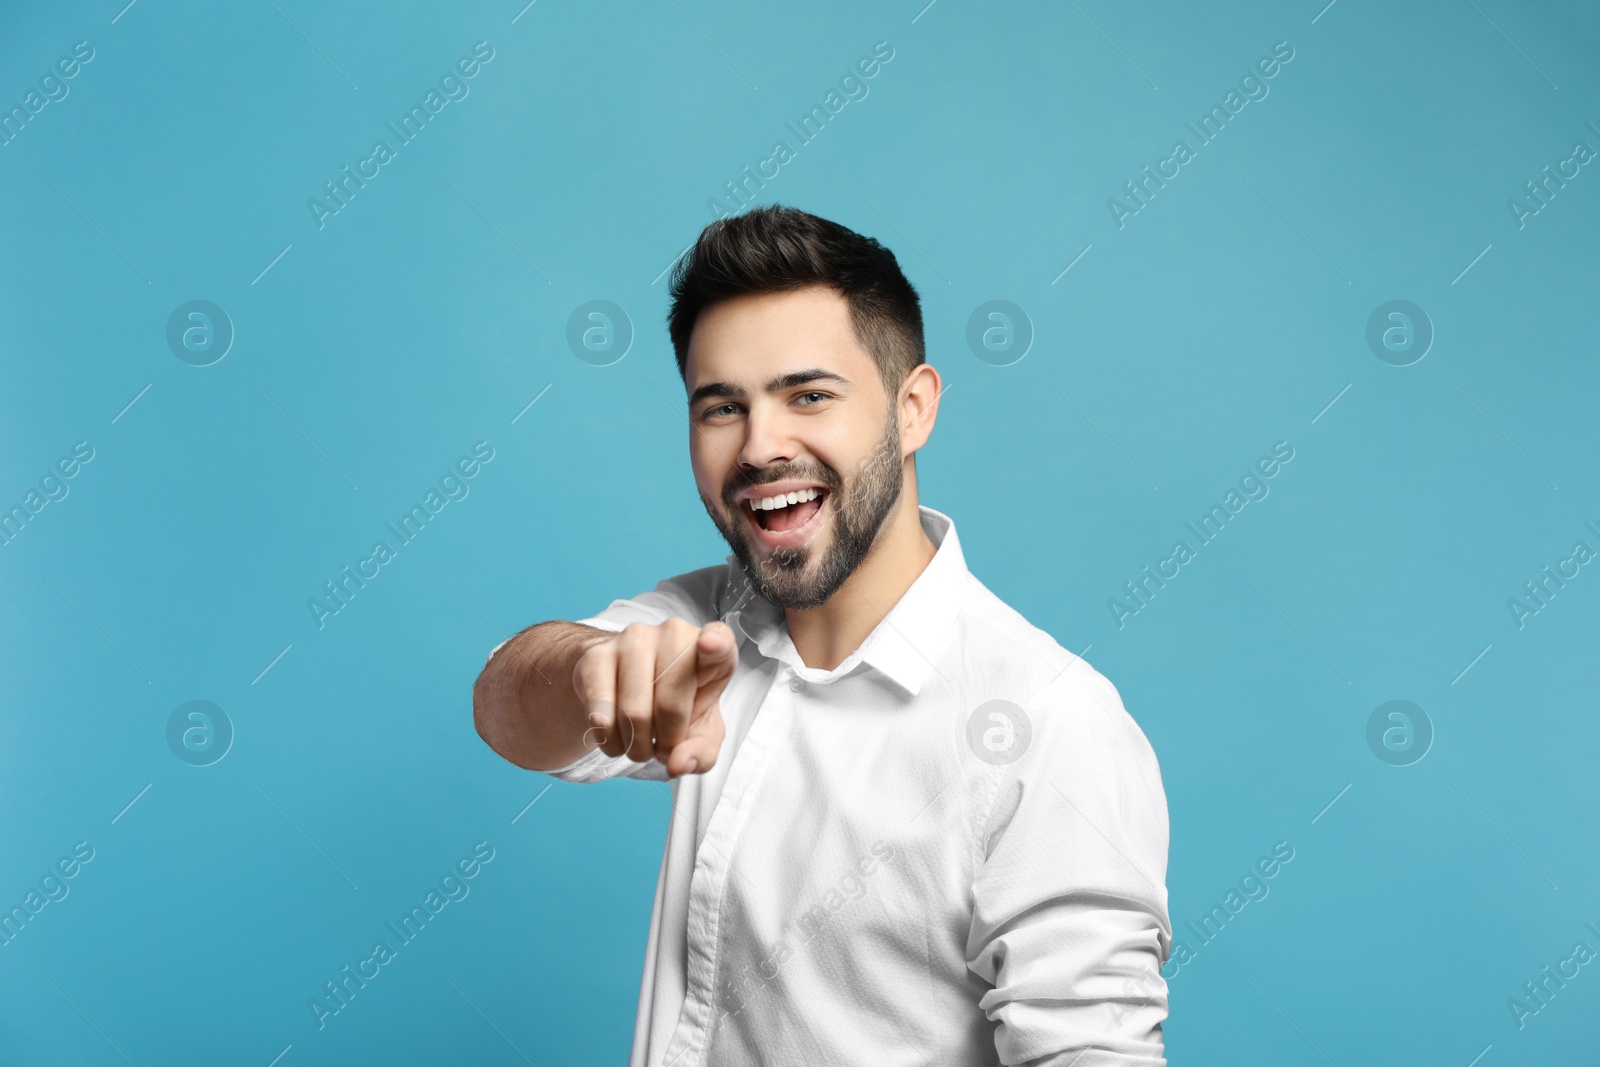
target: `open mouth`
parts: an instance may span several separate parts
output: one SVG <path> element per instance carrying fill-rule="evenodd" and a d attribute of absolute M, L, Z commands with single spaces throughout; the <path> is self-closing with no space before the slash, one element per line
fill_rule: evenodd
<path fill-rule="evenodd" d="M 814 487 L 787 493 L 744 500 L 739 506 L 754 529 L 757 541 L 767 548 L 793 547 L 805 542 L 818 525 L 822 508 L 829 495 L 828 490 L 818 487 Z"/>

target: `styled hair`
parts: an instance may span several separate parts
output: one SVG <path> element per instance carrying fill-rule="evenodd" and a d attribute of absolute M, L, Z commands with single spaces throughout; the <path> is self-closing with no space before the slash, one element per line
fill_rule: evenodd
<path fill-rule="evenodd" d="M 773 204 L 716 220 L 704 228 L 691 250 L 674 266 L 669 285 L 672 302 L 667 319 L 680 377 L 685 377 L 690 336 L 701 309 L 716 301 L 748 293 L 784 292 L 821 284 L 836 290 L 848 300 L 854 334 L 873 357 L 887 390 L 892 394 L 912 369 L 926 361 L 920 298 L 899 267 L 895 255 L 875 239 L 861 235 L 841 225 L 794 208 Z"/>

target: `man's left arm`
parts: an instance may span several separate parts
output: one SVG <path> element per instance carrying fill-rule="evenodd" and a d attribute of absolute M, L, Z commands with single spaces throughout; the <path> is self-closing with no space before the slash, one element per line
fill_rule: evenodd
<path fill-rule="evenodd" d="M 1172 945 L 1165 879 L 1169 829 L 1165 797 L 1155 754 L 1108 680 L 1080 662 L 1025 708 L 1034 731 L 1028 749 L 1000 782 L 985 832 L 973 894 L 973 920 L 967 944 L 968 968 L 991 985 L 979 1005 L 996 1025 L 995 1042 L 1002 1064 L 1037 1067 L 1163 1067 L 1165 1063 L 1161 1025 L 1167 1014 L 1167 988 L 1160 972 Z"/>

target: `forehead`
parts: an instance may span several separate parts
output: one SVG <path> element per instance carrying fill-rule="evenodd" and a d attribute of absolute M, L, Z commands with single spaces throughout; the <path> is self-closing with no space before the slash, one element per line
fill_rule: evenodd
<path fill-rule="evenodd" d="M 691 393 L 703 382 L 716 381 L 740 384 L 756 390 L 756 384 L 791 370 L 816 367 L 835 371 L 864 386 L 877 377 L 873 358 L 855 335 L 846 297 L 826 286 L 811 286 L 789 292 L 746 294 L 714 302 L 699 313 L 690 339 L 685 366 L 686 385 Z"/>

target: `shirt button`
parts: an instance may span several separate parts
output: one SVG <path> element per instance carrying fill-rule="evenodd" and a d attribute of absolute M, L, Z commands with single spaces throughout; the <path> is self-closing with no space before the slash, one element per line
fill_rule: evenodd
<path fill-rule="evenodd" d="M 805 683 L 799 679 L 790 680 L 789 687 L 792 692 L 798 693 L 804 690 Z"/>

